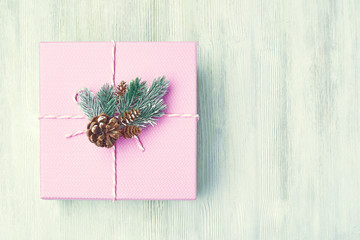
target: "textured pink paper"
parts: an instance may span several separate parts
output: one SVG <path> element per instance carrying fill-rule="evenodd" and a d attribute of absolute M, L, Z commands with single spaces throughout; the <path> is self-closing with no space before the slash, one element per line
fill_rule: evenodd
<path fill-rule="evenodd" d="M 182 199 L 190 200 L 196 198 L 196 130 L 197 122 L 195 118 L 164 118 L 159 119 L 158 126 L 145 128 L 140 136 L 146 150 L 142 153 L 134 140 L 126 140 L 120 139 L 117 143 L 117 199 Z M 67 140 L 65 134 L 85 129 L 88 119 L 41 119 L 40 123 L 41 163 L 41 198 L 47 199 L 114 199 L 114 162 L 112 156 L 112 149 L 99 148 L 90 143 L 85 134 Z M 96 91 L 106 82 L 112 83 L 112 73 L 113 61 L 112 56 L 113 46 L 111 42 L 71 42 L 67 43 L 40 43 L 40 115 L 84 115 L 74 101 L 74 95 L 82 86 Z M 196 114 L 196 42 L 117 42 L 116 47 L 116 84 L 123 80 L 127 81 L 139 77 L 151 83 L 154 78 L 165 75 L 170 82 L 169 92 L 165 99 L 168 106 L 166 113 Z"/>

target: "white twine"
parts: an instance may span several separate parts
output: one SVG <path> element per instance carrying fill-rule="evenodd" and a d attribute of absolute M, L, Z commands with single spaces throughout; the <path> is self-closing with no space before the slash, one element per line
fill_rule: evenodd
<path fill-rule="evenodd" d="M 113 191 L 114 196 L 113 201 L 115 201 L 117 197 L 117 167 L 116 150 L 116 146 L 114 143 L 113 150 L 113 159 L 114 163 L 113 167 L 114 175 L 113 181 L 114 183 L 114 193 Z"/>
<path fill-rule="evenodd" d="M 116 142 L 113 147 L 113 152 L 114 170 L 114 197 L 113 201 L 115 201 L 117 196 L 117 166 L 116 149 Z M 115 88 L 115 64 L 116 44 L 114 40 L 112 40 L 113 45 L 112 58 L 112 73 L 113 77 L 112 81 Z"/>
<path fill-rule="evenodd" d="M 78 131 L 70 134 L 66 134 L 65 137 L 66 138 L 70 138 L 76 136 L 81 135 L 85 133 L 86 133 L 87 130 L 83 130 L 85 131 Z"/>
<path fill-rule="evenodd" d="M 139 138 L 135 135 L 135 136 L 132 137 L 135 139 L 138 146 L 144 153 L 145 149 L 146 148 L 144 148 L 142 143 Z"/>
<path fill-rule="evenodd" d="M 188 118 L 197 118 L 198 121 L 199 119 L 199 115 L 197 114 L 166 114 L 162 116 L 167 117 L 173 117 Z"/>
<path fill-rule="evenodd" d="M 57 115 L 43 115 L 45 116 L 40 116 L 39 119 L 86 119 L 86 117 L 84 116 L 75 116 L 61 115 L 55 116 Z M 199 115 L 197 114 L 164 114 L 163 117 L 172 117 L 189 118 L 197 118 L 195 119 L 199 120 Z"/>
<path fill-rule="evenodd" d="M 86 117 L 84 116 L 77 116 L 61 115 L 43 115 L 45 116 L 40 116 L 39 119 L 86 119 Z"/>

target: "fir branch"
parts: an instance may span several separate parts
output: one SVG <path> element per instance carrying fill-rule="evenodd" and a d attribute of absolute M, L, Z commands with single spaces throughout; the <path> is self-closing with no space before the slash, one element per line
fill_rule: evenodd
<path fill-rule="evenodd" d="M 148 89 L 146 85 L 146 81 L 142 81 L 138 78 L 132 81 L 127 88 L 126 92 L 120 97 L 117 104 L 116 109 L 120 117 L 123 113 L 132 109 L 140 110 L 140 115 L 136 118 L 132 124 L 143 128 L 149 125 L 155 125 L 157 118 L 161 117 L 164 113 L 162 112 L 165 110 L 166 106 L 162 98 L 166 93 L 170 82 L 166 80 L 165 77 L 160 77 L 162 78 L 155 79 Z"/>
<path fill-rule="evenodd" d="M 98 116 L 99 114 L 104 113 L 109 116 L 113 116 L 115 112 L 116 108 L 116 98 L 115 91 L 114 87 L 108 84 L 104 84 L 106 85 L 102 86 L 98 93 L 96 94 L 85 88 L 78 92 L 78 99 L 79 99 L 78 103 L 80 107 L 86 116 L 91 120 L 94 116 Z"/>
<path fill-rule="evenodd" d="M 137 105 L 138 105 L 139 101 L 141 101 L 144 94 L 147 90 L 146 83 L 146 81 L 142 81 L 138 78 L 136 78 L 136 79 L 130 82 L 129 86 L 127 86 L 127 89 L 123 96 L 119 98 L 117 106 L 117 110 L 119 114 L 120 114 L 131 109 L 138 109 Z"/>
<path fill-rule="evenodd" d="M 142 97 L 141 101 L 139 101 L 137 108 L 141 110 L 142 109 L 146 107 L 149 103 L 152 104 L 156 102 L 163 97 L 166 93 L 169 85 L 169 81 L 165 80 L 165 76 L 162 77 L 154 80 L 148 90 Z"/>
<path fill-rule="evenodd" d="M 124 99 L 126 100 L 126 103 L 129 108 L 134 108 L 138 109 L 138 105 L 139 101 L 141 101 L 143 96 L 147 90 L 146 81 L 142 81 L 138 78 L 134 79 L 129 85 L 129 88 L 125 93 Z"/>
<path fill-rule="evenodd" d="M 115 91 L 114 86 L 108 84 L 104 84 L 99 91 L 96 96 L 102 110 L 102 112 L 109 116 L 113 116 L 115 111 L 116 106 L 117 96 L 115 95 Z"/>
<path fill-rule="evenodd" d="M 79 99 L 78 103 L 80 107 L 84 113 L 88 118 L 90 120 L 95 116 L 99 115 L 100 114 L 102 110 L 100 104 L 97 100 L 95 94 L 86 88 L 82 89 L 78 92 L 78 99 Z"/>
<path fill-rule="evenodd" d="M 160 117 L 164 115 L 164 110 L 166 109 L 166 105 L 163 101 L 163 99 L 158 99 L 150 103 L 150 102 L 140 110 L 140 115 L 136 118 L 132 124 L 140 127 L 143 128 L 149 125 L 153 125 L 152 126 L 156 125 L 156 120 Z"/>

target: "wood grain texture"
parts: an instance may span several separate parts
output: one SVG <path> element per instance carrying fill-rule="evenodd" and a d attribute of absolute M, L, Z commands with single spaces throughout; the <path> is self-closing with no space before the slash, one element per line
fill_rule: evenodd
<path fill-rule="evenodd" d="M 276 0 L 272 1 L 258 0 L 196 0 L 168 1 L 84 0 L 24 1 L 0 0 L 0 150 L 0 239 L 360 239 L 360 82 L 359 70 L 360 66 L 360 2 L 356 0 L 302 0 L 296 1 Z M 194 201 L 51 201 L 40 200 L 39 187 L 38 58 L 38 45 L 40 41 L 108 41 L 113 39 L 120 41 L 198 41 L 198 111 L 201 117 L 198 126 L 198 199 Z"/>

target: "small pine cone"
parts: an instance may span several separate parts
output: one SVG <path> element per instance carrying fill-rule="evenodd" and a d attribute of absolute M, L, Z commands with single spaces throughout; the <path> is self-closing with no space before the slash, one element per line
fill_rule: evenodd
<path fill-rule="evenodd" d="M 117 87 L 116 93 L 117 97 L 117 100 L 119 100 L 119 97 L 122 97 L 127 89 L 127 85 L 126 85 L 125 81 L 121 81 L 121 82 Z"/>
<path fill-rule="evenodd" d="M 111 118 L 107 115 L 103 113 L 100 114 L 100 115 L 93 117 L 87 126 L 87 131 L 86 133 L 90 141 L 99 147 L 105 147 L 110 148 L 115 144 L 116 140 L 120 137 L 121 133 L 120 130 L 120 126 L 116 118 Z"/>
<path fill-rule="evenodd" d="M 120 131 L 121 131 L 121 136 L 122 134 L 123 138 L 132 138 L 134 136 L 138 136 L 141 132 L 141 128 L 137 126 L 131 125 L 127 125 L 129 126 L 122 127 Z"/>
<path fill-rule="evenodd" d="M 126 126 L 131 123 L 139 116 L 140 112 L 137 108 L 137 110 L 132 109 L 128 111 L 125 111 L 122 116 L 119 116 L 119 123 L 125 126 Z"/>

